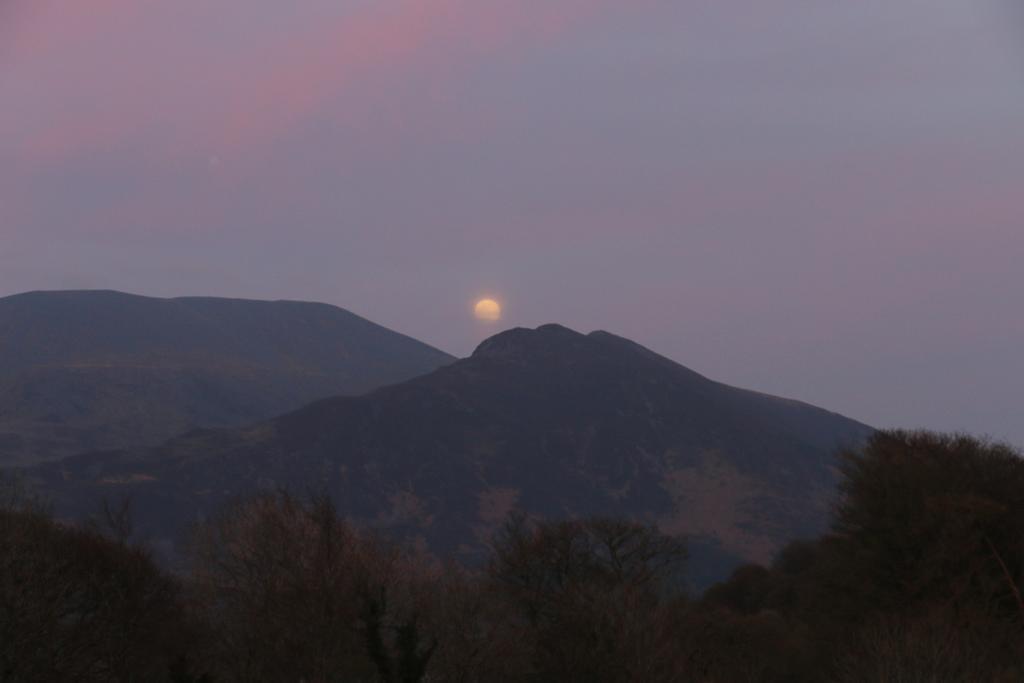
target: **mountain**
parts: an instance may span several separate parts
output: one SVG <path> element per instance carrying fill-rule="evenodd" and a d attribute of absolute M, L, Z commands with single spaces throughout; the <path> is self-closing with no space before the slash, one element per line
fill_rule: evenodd
<path fill-rule="evenodd" d="M 765 560 L 786 541 L 822 531 L 834 482 L 834 451 L 839 446 L 856 444 L 872 431 L 868 427 L 817 407 L 719 384 L 623 338 L 600 331 L 586 336 L 554 324 L 533 330 L 515 329 L 488 339 L 469 357 L 426 375 L 358 397 L 331 398 L 246 429 L 192 433 L 149 452 L 92 453 L 35 470 L 32 477 L 54 496 L 60 513 L 75 516 L 94 510 L 99 497 L 132 496 L 142 530 L 155 538 L 174 538 L 186 524 L 214 511 L 227 501 L 263 488 L 330 493 L 343 513 L 360 523 L 420 542 L 438 553 L 473 559 L 510 510 L 549 517 L 595 514 L 620 515 L 657 523 L 665 530 L 690 536 L 696 584 L 716 579 L 740 560 Z"/>
<path fill-rule="evenodd" d="M 455 360 L 447 354 L 331 305 L 285 301 L 271 302 L 208 298 L 157 299 L 108 291 L 32 292 L 0 299 L 0 467 L 56 458 L 89 450 L 158 444 L 191 428 L 239 426 L 272 417 L 328 396 L 360 393 L 423 374 Z"/>

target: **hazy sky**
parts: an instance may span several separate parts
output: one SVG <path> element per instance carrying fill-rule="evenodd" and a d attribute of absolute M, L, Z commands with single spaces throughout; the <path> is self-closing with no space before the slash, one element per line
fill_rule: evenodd
<path fill-rule="evenodd" d="M 32 289 L 109 288 L 161 296 L 198 294 L 328 301 L 461 355 L 492 331 L 470 317 L 473 299 L 491 293 L 506 306 L 505 326 L 561 322 L 584 331 L 601 328 L 625 335 L 719 380 L 813 402 L 873 424 L 971 430 L 1024 443 L 1024 12 L 1015 0 L 305 0 L 0 0 L 0 295 Z"/>

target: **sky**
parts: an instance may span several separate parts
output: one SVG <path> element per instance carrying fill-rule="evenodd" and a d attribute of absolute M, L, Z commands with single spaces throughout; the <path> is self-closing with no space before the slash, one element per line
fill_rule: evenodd
<path fill-rule="evenodd" d="M 328 301 L 461 356 L 500 328 L 558 322 L 583 331 L 603 329 L 626 336 L 715 379 L 816 404 L 878 426 L 963 430 L 1024 444 L 1024 12 L 1014 0 L 775 0 L 302 0 L 0 0 L 0 296 L 35 289 L 104 288 L 158 296 L 201 295 Z M 473 303 L 484 295 L 503 303 L 503 321 L 487 324 L 472 318 Z"/>

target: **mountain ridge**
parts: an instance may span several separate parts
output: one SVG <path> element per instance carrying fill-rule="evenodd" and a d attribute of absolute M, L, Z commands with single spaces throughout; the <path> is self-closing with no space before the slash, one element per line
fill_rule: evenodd
<path fill-rule="evenodd" d="M 268 418 L 325 396 L 359 393 L 413 377 L 456 360 L 441 351 L 334 306 L 312 302 L 266 301 L 209 297 L 153 298 L 107 290 L 31 292 L 0 299 L 0 466 L 61 457 L 85 450 L 154 445 L 190 428 L 236 426 Z"/>
<path fill-rule="evenodd" d="M 719 384 L 645 348 L 610 334 L 584 335 L 560 326 L 509 330 L 484 341 L 471 356 L 418 377 L 359 396 L 331 397 L 245 429 L 192 434 L 145 453 L 94 454 L 71 458 L 33 473 L 54 494 L 64 515 L 82 515 L 101 496 L 130 495 L 144 502 L 139 519 L 151 534 L 168 540 L 199 516 L 213 514 L 227 501 L 265 489 L 330 492 L 342 513 L 364 525 L 412 539 L 442 555 L 477 558 L 488 537 L 511 510 L 547 517 L 619 515 L 645 521 L 693 539 L 696 574 L 720 579 L 722 568 L 743 560 L 765 560 L 786 541 L 822 530 L 834 484 L 834 450 L 866 438 L 872 428 L 819 408 Z"/>

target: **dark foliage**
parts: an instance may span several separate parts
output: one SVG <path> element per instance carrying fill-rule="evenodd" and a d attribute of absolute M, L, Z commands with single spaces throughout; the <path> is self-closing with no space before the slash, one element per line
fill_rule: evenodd
<path fill-rule="evenodd" d="M 627 521 L 598 518 L 582 520 L 531 524 L 521 517 L 514 517 L 498 538 L 487 576 L 499 600 L 506 602 L 509 617 L 519 622 L 532 642 L 531 681 L 629 681 L 657 661 L 667 640 L 663 631 L 668 622 L 666 610 L 672 598 L 678 597 L 685 548 L 678 540 L 659 533 L 656 529 Z"/>
<path fill-rule="evenodd" d="M 30 501 L 7 498 L 0 510 L 0 681 L 82 681 L 187 680 L 196 633 L 185 612 L 178 584 L 156 567 L 145 550 L 107 538 L 95 530 L 72 528 L 58 524 L 42 509 Z"/>
<path fill-rule="evenodd" d="M 866 603 L 891 611 L 917 610 L 939 603 L 958 613 L 979 611 L 1024 628 L 1024 600 L 1021 593 L 1024 570 L 1024 461 L 1009 447 L 958 435 L 948 436 L 925 433 L 891 432 L 876 435 L 865 450 L 844 455 L 842 497 L 835 516 L 834 532 L 841 541 L 846 559 L 864 587 Z"/>
<path fill-rule="evenodd" d="M 0 681 L 359 681 L 389 683 L 450 682 L 805 683 L 1009 683 L 1024 680 L 1024 610 L 1021 603 L 1024 567 L 1024 460 L 1009 447 L 961 436 L 887 431 L 876 435 L 863 449 L 843 455 L 843 482 L 831 532 L 818 540 L 790 544 L 769 567 L 745 566 L 694 602 L 682 592 L 686 553 L 681 541 L 634 521 L 600 518 L 547 522 L 514 515 L 493 541 L 490 561 L 481 572 L 434 563 L 350 526 L 325 498 L 304 502 L 283 494 L 265 494 L 230 508 L 196 529 L 191 576 L 174 580 L 157 570 L 143 549 L 131 545 L 128 509 L 106 506 L 107 532 L 63 526 L 12 487 L 0 487 Z"/>
<path fill-rule="evenodd" d="M 234 681 L 307 680 L 311 681 L 402 680 L 394 677 L 419 650 L 396 654 L 392 636 L 397 627 L 414 623 L 415 610 L 407 598 L 409 584 L 417 574 L 394 549 L 358 533 L 337 516 L 329 500 L 320 499 L 306 505 L 285 494 L 267 494 L 232 508 L 198 530 L 195 543 L 193 585 L 200 610 L 216 635 L 211 651 L 218 679 Z"/>
<path fill-rule="evenodd" d="M 826 671 L 840 681 L 961 681 L 1022 680 L 1024 673 L 1016 665 L 1024 651 L 1024 603 L 1020 600 L 1024 579 L 1024 459 L 1010 447 L 960 435 L 895 431 L 877 433 L 863 449 L 843 454 L 841 491 L 831 533 L 817 541 L 792 544 L 779 555 L 771 569 L 746 567 L 736 571 L 730 580 L 707 591 L 705 605 L 747 615 L 774 612 L 806 628 L 814 657 L 813 671 Z"/>

